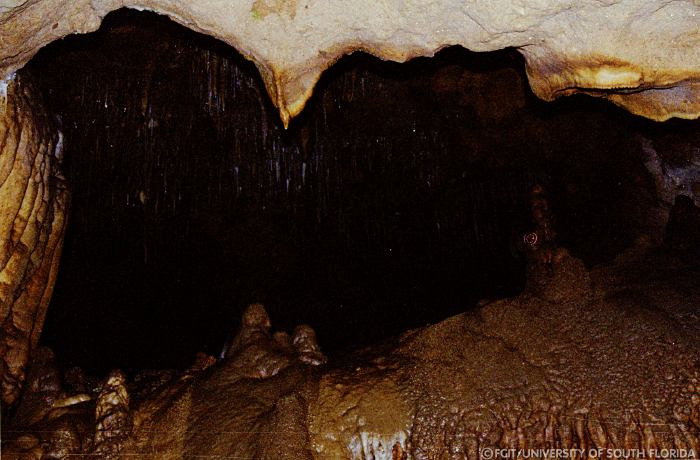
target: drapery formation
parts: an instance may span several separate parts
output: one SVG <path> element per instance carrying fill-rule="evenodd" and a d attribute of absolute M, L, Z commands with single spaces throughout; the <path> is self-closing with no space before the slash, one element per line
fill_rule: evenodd
<path fill-rule="evenodd" d="M 495 1 L 457 0 L 252 0 L 231 2 L 174 0 L 0 0 L 0 131 L 0 319 L 3 331 L 0 343 L 3 403 L 10 404 L 16 401 L 30 349 L 36 344 L 55 278 L 65 224 L 68 194 L 59 175 L 60 136 L 25 82 L 12 77 L 41 47 L 68 34 L 95 31 L 107 13 L 122 7 L 157 11 L 196 31 L 208 34 L 233 46 L 258 66 L 268 91 L 285 124 L 303 108 L 322 72 L 345 54 L 361 50 L 385 59 L 403 61 L 418 56 L 429 56 L 447 45 L 460 45 L 475 51 L 489 51 L 515 46 L 525 57 L 529 82 L 534 92 L 546 101 L 578 91 L 607 99 L 634 113 L 660 121 L 672 117 L 695 118 L 700 117 L 700 36 L 697 32 L 700 4 L 696 1 L 585 0 L 574 2 L 547 0 Z"/>
<path fill-rule="evenodd" d="M 496 1 L 482 2 L 475 0 L 302 0 L 251 0 L 234 2 L 171 0 L 120 1 L 116 0 L 3 0 L 0 4 L 0 77 L 4 78 L 25 64 L 40 47 L 65 35 L 95 30 L 107 13 L 121 7 L 150 10 L 163 14 L 192 29 L 220 39 L 233 46 L 258 66 L 270 95 L 285 123 L 301 111 L 321 73 L 343 55 L 360 49 L 384 59 L 402 61 L 418 56 L 429 56 L 447 45 L 461 45 L 473 51 L 488 51 L 514 46 L 525 56 L 530 85 L 539 97 L 550 100 L 562 95 L 581 92 L 606 98 L 636 114 L 661 121 L 671 117 L 696 118 L 700 115 L 700 37 L 697 33 L 700 4 L 696 1 L 585 0 L 574 2 L 547 0 Z"/>

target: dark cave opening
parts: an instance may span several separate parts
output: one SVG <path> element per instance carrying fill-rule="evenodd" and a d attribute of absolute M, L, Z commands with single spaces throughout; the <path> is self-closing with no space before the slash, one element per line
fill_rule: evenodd
<path fill-rule="evenodd" d="M 526 262 L 515 244 L 530 224 L 526 197 L 533 184 L 542 183 L 549 191 L 559 243 L 590 265 L 608 262 L 635 240 L 654 201 L 653 180 L 640 160 L 635 134 L 660 129 L 600 100 L 576 96 L 547 104 L 529 93 L 520 55 L 514 50 L 483 54 L 450 47 L 431 59 L 417 59 L 405 64 L 387 63 L 360 53 L 344 58 L 325 74 L 303 114 L 285 132 L 253 66 L 225 44 L 192 32 L 154 14 L 124 10 L 109 15 L 97 33 L 64 39 L 43 49 L 25 69 L 38 81 L 46 106 L 60 119 L 66 147 L 65 172 L 73 191 L 70 218 L 58 280 L 41 340 L 65 363 L 99 374 L 114 368 L 186 367 L 198 350 L 216 355 L 248 302 L 264 302 L 276 329 L 289 330 L 303 322 L 315 327 L 322 347 L 328 351 L 371 344 L 473 307 L 482 299 L 514 296 L 524 288 Z"/>

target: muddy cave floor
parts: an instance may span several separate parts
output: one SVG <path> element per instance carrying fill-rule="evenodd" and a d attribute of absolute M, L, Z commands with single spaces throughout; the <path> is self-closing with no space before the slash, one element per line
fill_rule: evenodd
<path fill-rule="evenodd" d="M 413 354 L 416 347 L 424 347 L 418 352 L 422 358 L 438 360 L 452 349 L 443 339 L 463 330 L 465 322 L 496 324 L 491 333 L 505 344 L 528 356 L 549 353 L 553 350 L 531 351 L 546 343 L 548 324 L 567 334 L 575 350 L 577 338 L 583 348 L 595 342 L 614 347 L 621 340 L 620 350 L 611 349 L 591 354 L 601 363 L 582 362 L 572 368 L 591 375 L 575 377 L 595 383 L 604 394 L 607 383 L 616 389 L 620 382 L 607 382 L 610 375 L 601 370 L 609 366 L 608 360 L 630 360 L 613 366 L 619 370 L 640 365 L 647 367 L 640 372 L 663 371 L 667 363 L 654 363 L 655 358 L 679 357 L 674 366 L 697 372 L 700 353 L 700 265 L 696 256 L 688 252 L 640 245 L 619 255 L 614 262 L 588 269 L 577 259 L 567 254 L 550 275 L 536 269 L 530 271 L 527 290 L 518 297 L 483 303 L 479 308 L 447 319 L 434 325 L 410 331 L 383 343 L 346 354 L 329 357 L 328 363 L 313 372 L 331 374 L 383 363 L 381 367 L 401 366 L 402 356 Z M 98 378 L 87 376 L 78 368 L 57 370 L 52 352 L 44 348 L 38 351 L 30 368 L 23 398 L 10 422 L 3 424 L 2 438 L 5 449 L 22 451 L 23 447 L 61 444 L 49 439 L 58 427 L 70 425 L 72 431 L 82 432 L 82 450 L 92 440 L 95 424 L 95 402 L 104 384 Z M 220 380 L 226 371 L 226 363 L 200 354 L 189 371 L 149 370 L 133 376 L 127 386 L 130 397 L 130 410 L 135 413 L 157 400 L 161 405 L 169 387 L 180 386 L 185 379 L 204 382 Z M 657 342 L 639 350 L 638 356 L 629 356 L 629 346 L 640 334 Z M 652 376 L 649 382 L 638 382 L 642 385 L 663 386 L 670 375 Z M 482 363 L 485 368 L 507 367 L 508 363 Z M 625 395 L 618 395 L 608 401 L 624 401 Z M 503 369 L 504 375 L 518 371 Z M 534 339 L 529 343 L 521 342 L 528 337 Z M 362 371 L 354 378 L 364 378 Z M 444 378 L 435 374 L 436 382 Z"/>

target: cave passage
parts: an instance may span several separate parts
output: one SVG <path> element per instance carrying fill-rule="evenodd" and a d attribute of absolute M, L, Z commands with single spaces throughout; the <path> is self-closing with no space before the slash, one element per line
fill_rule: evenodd
<path fill-rule="evenodd" d="M 42 338 L 66 365 L 79 365 L 96 374 L 116 368 L 187 367 L 197 350 L 216 355 L 247 304 L 258 300 L 266 305 L 276 329 L 287 330 L 302 322 L 315 327 L 322 347 L 330 351 L 374 343 L 475 306 L 479 299 L 515 296 L 524 286 L 525 261 L 517 245 L 529 225 L 527 193 L 536 182 L 545 186 L 551 197 L 559 243 L 589 264 L 609 262 L 635 239 L 653 199 L 653 182 L 636 153 L 635 134 L 660 129 L 599 100 L 578 96 L 546 105 L 533 96 L 526 85 L 522 60 L 515 50 L 481 54 L 450 47 L 431 59 L 418 59 L 406 64 L 385 63 L 362 53 L 346 57 L 325 74 L 303 114 L 285 132 L 253 66 L 225 44 L 192 32 L 154 14 L 122 10 L 107 16 L 99 32 L 65 39 L 44 48 L 23 71 L 37 80 L 48 109 L 59 119 L 65 138 L 65 170 L 72 192 L 71 214 L 60 271 Z"/>

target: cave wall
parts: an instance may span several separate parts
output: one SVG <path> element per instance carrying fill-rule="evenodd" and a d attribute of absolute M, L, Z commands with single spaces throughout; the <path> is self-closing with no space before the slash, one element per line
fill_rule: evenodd
<path fill-rule="evenodd" d="M 2 402 L 11 405 L 17 398 L 25 377 L 24 372 L 31 350 L 37 345 L 56 277 L 63 239 L 68 203 L 68 193 L 59 168 L 62 151 L 62 142 L 54 121 L 47 116 L 28 78 L 15 79 L 6 89 L 0 104 L 0 244 L 0 319 L 2 330 L 0 338 L 0 366 Z"/>

